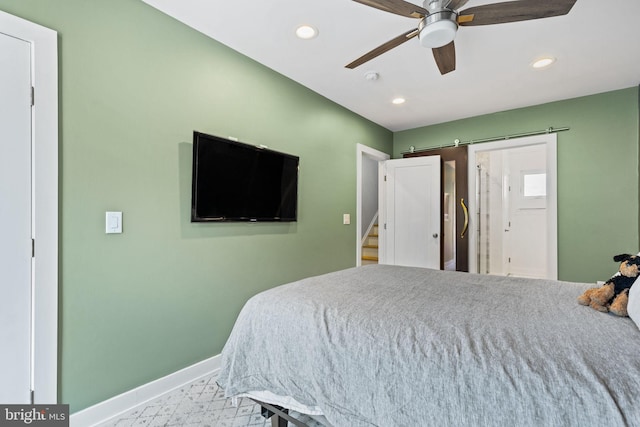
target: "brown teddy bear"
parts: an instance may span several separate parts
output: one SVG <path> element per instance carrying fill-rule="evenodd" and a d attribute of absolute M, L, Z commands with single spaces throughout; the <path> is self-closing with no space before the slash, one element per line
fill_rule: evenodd
<path fill-rule="evenodd" d="M 582 295 L 578 297 L 578 303 L 582 305 L 587 305 L 598 311 L 605 312 L 611 312 L 619 316 L 628 316 L 627 310 L 628 294 L 629 290 L 640 274 L 640 256 L 624 254 L 614 256 L 614 261 L 621 262 L 618 272 L 603 285 L 598 288 L 591 288 L 586 290 Z"/>

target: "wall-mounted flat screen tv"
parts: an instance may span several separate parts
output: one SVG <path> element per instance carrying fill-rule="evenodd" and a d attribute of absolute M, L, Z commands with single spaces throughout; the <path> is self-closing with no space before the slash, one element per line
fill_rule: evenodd
<path fill-rule="evenodd" d="M 193 135 L 193 162 L 191 222 L 226 221 L 243 221 L 248 222 L 271 221 L 297 221 L 298 175 L 299 157 L 195 131 Z"/>

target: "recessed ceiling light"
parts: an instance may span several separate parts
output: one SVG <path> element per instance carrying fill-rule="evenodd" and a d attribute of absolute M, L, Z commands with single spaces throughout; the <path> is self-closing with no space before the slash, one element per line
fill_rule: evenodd
<path fill-rule="evenodd" d="M 314 38 L 318 35 L 318 30 L 314 27 L 310 25 L 302 25 L 298 27 L 297 27 L 295 32 L 297 37 L 301 39 L 305 39 L 306 40 Z"/>
<path fill-rule="evenodd" d="M 531 65 L 532 67 L 536 69 L 540 69 L 548 67 L 556 61 L 556 59 L 552 57 L 544 57 L 534 61 Z"/>
<path fill-rule="evenodd" d="M 406 101 L 406 99 L 402 97 L 397 97 L 392 100 L 392 102 L 393 104 L 398 105 L 404 104 Z"/>

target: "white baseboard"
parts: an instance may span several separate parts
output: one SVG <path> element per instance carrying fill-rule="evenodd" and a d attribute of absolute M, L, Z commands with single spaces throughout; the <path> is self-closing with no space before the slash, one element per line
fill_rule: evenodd
<path fill-rule="evenodd" d="M 205 376 L 211 375 L 220 369 L 220 354 L 146 384 L 75 413 L 70 416 L 70 427 L 86 427 L 95 426 L 132 409 L 137 406 L 152 400 L 193 381 Z"/>

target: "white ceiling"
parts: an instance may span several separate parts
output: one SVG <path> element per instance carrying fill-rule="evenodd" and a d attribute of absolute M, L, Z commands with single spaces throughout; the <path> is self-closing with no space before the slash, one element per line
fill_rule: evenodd
<path fill-rule="evenodd" d="M 147 3 L 237 51 L 282 74 L 356 113 L 393 131 L 397 131 L 484 114 L 640 85 L 640 0 L 622 0 L 607 2 L 592 0 L 578 0 L 568 15 L 530 21 L 486 26 L 460 27 L 456 37 L 456 70 L 444 76 L 439 74 L 431 52 L 421 46 L 415 38 L 353 70 L 343 66 L 381 44 L 417 26 L 418 20 L 391 14 L 348 0 L 142 0 Z M 319 36 L 309 41 L 297 39 L 294 32 L 299 24 L 310 24 L 319 29 Z M 545 54 L 557 58 L 557 62 L 545 70 L 533 70 L 529 64 Z M 491 0 L 471 0 L 461 9 L 491 3 Z M 364 76 L 369 70 L 379 73 L 378 81 L 368 81 Z M 397 96 L 406 97 L 406 103 L 394 106 L 390 101 Z M 411 0 L 421 6 L 421 0 Z"/>

